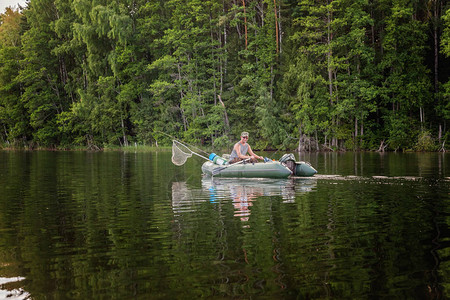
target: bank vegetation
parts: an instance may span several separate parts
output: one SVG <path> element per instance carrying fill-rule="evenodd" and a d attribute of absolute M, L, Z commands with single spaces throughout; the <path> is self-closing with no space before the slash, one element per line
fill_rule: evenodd
<path fill-rule="evenodd" d="M 7 9 L 0 17 L 0 144 L 5 148 L 67 148 L 80 147 L 91 149 L 140 145 L 156 146 L 171 145 L 169 135 L 193 144 L 216 148 L 226 148 L 238 138 L 241 131 L 250 131 L 253 149 L 296 149 L 304 151 L 368 150 L 389 151 L 444 151 L 449 137 L 450 103 L 450 6 L 445 0 L 204 0 L 67 0 L 29 0 L 25 8 Z"/>

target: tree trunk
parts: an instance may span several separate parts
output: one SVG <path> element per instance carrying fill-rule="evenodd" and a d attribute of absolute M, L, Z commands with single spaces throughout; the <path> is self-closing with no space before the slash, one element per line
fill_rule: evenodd
<path fill-rule="evenodd" d="M 282 53 L 282 35 L 283 37 L 282 31 L 281 14 L 281 4 L 279 4 L 278 9 L 278 22 L 279 38 L 279 52 Z"/>
<path fill-rule="evenodd" d="M 216 73 L 217 72 L 213 72 L 213 83 L 214 101 L 214 105 L 217 105 L 217 85 L 216 80 L 217 82 Z M 210 30 L 211 46 L 211 53 L 215 52 L 214 51 L 214 36 L 212 26 L 210 26 Z M 210 24 L 212 24 L 212 19 L 210 14 Z M 220 59 L 218 63 L 220 69 Z"/>
<path fill-rule="evenodd" d="M 242 0 L 244 12 L 244 20 L 245 36 L 245 48 L 247 51 L 248 44 L 247 27 L 247 22 L 246 11 L 245 0 Z"/>
<path fill-rule="evenodd" d="M 420 120 L 421 126 L 423 129 L 423 123 L 425 122 L 424 117 L 425 119 L 424 113 L 424 109 L 421 105 L 419 108 Z"/>
<path fill-rule="evenodd" d="M 360 148 L 363 144 L 363 141 L 364 127 L 363 123 L 361 120 L 360 135 Z"/>
<path fill-rule="evenodd" d="M 184 129 L 184 131 L 187 131 L 188 123 L 187 125 L 187 120 L 185 116 L 184 110 L 181 108 L 181 104 L 179 108 L 181 112 L 181 116 L 183 121 Z"/>
<path fill-rule="evenodd" d="M 446 152 L 445 145 L 445 141 L 444 141 L 441 146 L 439 150 L 439 152 Z"/>
<path fill-rule="evenodd" d="M 124 120 L 121 116 L 121 123 L 123 138 L 123 144 L 124 146 L 128 146 L 129 145 L 128 142 L 126 135 L 124 123 Z"/>
<path fill-rule="evenodd" d="M 333 87 L 332 83 L 333 75 L 331 64 L 332 56 L 331 42 L 333 38 L 331 31 L 331 27 L 332 13 L 329 11 L 327 15 L 327 44 L 328 48 L 327 57 L 327 62 L 329 86 L 330 104 L 332 104 L 333 100 Z"/>
<path fill-rule="evenodd" d="M 226 128 L 227 132 L 230 127 L 229 121 L 226 108 L 222 100 L 221 95 L 218 95 L 219 102 L 220 102 L 224 109 L 224 119 L 227 129 Z"/>
<path fill-rule="evenodd" d="M 273 97 L 273 91 L 274 81 L 274 77 L 273 64 L 271 66 L 271 74 L 270 89 L 270 99 L 272 103 Z"/>
<path fill-rule="evenodd" d="M 83 54 L 83 61 L 82 65 L 83 73 L 83 81 L 84 91 L 86 91 L 88 87 L 88 80 L 87 63 L 86 58 Z"/>
<path fill-rule="evenodd" d="M 298 152 L 301 152 L 302 150 L 302 135 L 303 137 L 302 131 L 302 127 L 300 124 L 299 131 L 299 141 L 298 148 Z"/>
<path fill-rule="evenodd" d="M 316 144 L 316 151 L 319 151 L 319 147 L 318 136 L 317 130 L 315 130 L 315 138 L 316 142 L 315 140 Z"/>
<path fill-rule="evenodd" d="M 386 147 L 387 147 L 387 143 L 385 146 L 384 141 L 385 140 L 381 141 L 379 148 L 377 151 L 378 152 L 384 152 Z"/>
<path fill-rule="evenodd" d="M 274 0 L 274 11 L 275 19 L 276 35 L 276 52 L 278 55 L 279 51 L 279 33 L 278 24 L 277 9 L 276 0 Z"/>
<path fill-rule="evenodd" d="M 434 26 L 434 35 L 433 33 L 434 39 L 434 73 L 435 93 L 437 94 L 439 90 L 439 84 L 438 71 L 438 67 L 439 47 L 438 32 L 437 26 Z"/>
<path fill-rule="evenodd" d="M 439 124 L 439 130 L 438 137 L 439 145 L 441 143 L 442 135 L 442 126 L 443 125 Z"/>
<path fill-rule="evenodd" d="M 439 80 L 438 71 L 439 59 L 438 61 L 439 53 L 439 43 L 438 32 L 439 28 L 438 27 L 440 16 L 439 3 L 440 5 L 439 0 L 435 0 L 433 4 L 434 4 L 433 11 L 434 17 L 433 24 L 433 28 L 434 50 L 434 78 L 435 92 L 437 95 L 439 88 Z"/>
<path fill-rule="evenodd" d="M 223 51 L 224 51 L 223 59 L 219 58 L 221 60 L 220 69 L 220 94 L 224 93 L 223 92 L 224 78 L 226 76 L 227 68 L 227 54 L 226 56 L 227 50 L 227 27 L 226 22 L 224 22 L 223 31 L 223 44 L 221 43 Z M 225 6 L 225 2 L 223 2 L 223 12 L 225 15 L 226 11 Z"/>

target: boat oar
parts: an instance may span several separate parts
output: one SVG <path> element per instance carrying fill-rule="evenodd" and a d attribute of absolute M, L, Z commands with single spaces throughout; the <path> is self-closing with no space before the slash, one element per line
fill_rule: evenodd
<path fill-rule="evenodd" d="M 223 167 L 217 168 L 212 170 L 212 175 L 214 176 L 216 175 L 225 169 L 226 169 L 235 165 L 237 165 L 245 162 L 251 159 L 252 158 L 247 158 L 247 159 L 237 162 L 227 165 Z"/>

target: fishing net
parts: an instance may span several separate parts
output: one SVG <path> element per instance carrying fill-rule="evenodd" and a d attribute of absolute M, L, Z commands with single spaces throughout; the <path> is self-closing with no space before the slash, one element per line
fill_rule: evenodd
<path fill-rule="evenodd" d="M 182 165 L 186 162 L 188 158 L 192 157 L 192 151 L 188 148 L 182 144 L 174 140 L 173 139 L 172 150 L 172 163 L 178 166 Z"/>

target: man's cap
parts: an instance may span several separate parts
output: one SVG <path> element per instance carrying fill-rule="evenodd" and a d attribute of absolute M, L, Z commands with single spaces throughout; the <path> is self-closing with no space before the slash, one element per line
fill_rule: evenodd
<path fill-rule="evenodd" d="M 241 133 L 241 137 L 248 137 L 249 135 L 249 133 L 245 131 Z"/>

